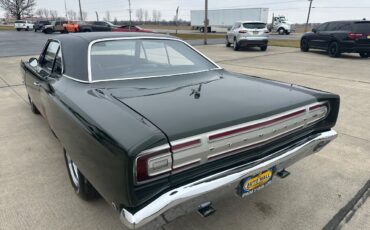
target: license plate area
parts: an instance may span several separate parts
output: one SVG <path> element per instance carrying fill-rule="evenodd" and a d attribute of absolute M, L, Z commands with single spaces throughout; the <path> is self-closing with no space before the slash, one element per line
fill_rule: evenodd
<path fill-rule="evenodd" d="M 239 187 L 239 194 L 241 197 L 245 197 L 254 193 L 258 191 L 271 184 L 274 172 L 274 168 L 269 168 L 271 169 L 266 170 L 254 175 L 245 178 L 241 180 Z"/>

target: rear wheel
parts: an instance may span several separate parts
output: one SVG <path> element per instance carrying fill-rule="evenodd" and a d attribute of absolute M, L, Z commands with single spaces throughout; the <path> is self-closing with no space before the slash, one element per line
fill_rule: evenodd
<path fill-rule="evenodd" d="M 44 29 L 44 33 L 48 34 L 52 34 L 53 32 L 53 30 L 49 28 L 45 30 Z"/>
<path fill-rule="evenodd" d="M 261 51 L 266 51 L 268 46 L 262 46 L 260 47 Z"/>
<path fill-rule="evenodd" d="M 22 29 L 18 28 L 15 30 L 19 31 Z"/>
<path fill-rule="evenodd" d="M 339 43 L 334 41 L 335 42 L 330 43 L 328 50 L 328 52 L 329 56 L 334 57 L 339 57 L 341 55 Z"/>
<path fill-rule="evenodd" d="M 28 27 L 24 30 L 29 31 L 29 27 Z"/>
<path fill-rule="evenodd" d="M 309 50 L 309 44 L 307 39 L 302 39 L 301 41 L 300 48 L 302 52 L 308 52 Z"/>
<path fill-rule="evenodd" d="M 35 114 L 40 114 L 39 110 L 37 108 L 34 104 L 30 96 L 28 94 L 28 99 L 31 107 L 31 111 Z"/>
<path fill-rule="evenodd" d="M 360 52 L 359 54 L 361 58 L 369 58 L 370 57 L 370 53 L 368 52 Z"/>
<path fill-rule="evenodd" d="M 227 36 L 226 35 L 225 44 L 226 42 L 226 47 L 230 47 L 231 45 L 231 43 L 229 41 Z"/>
<path fill-rule="evenodd" d="M 66 151 L 64 151 L 65 160 L 68 173 L 72 186 L 75 192 L 78 196 L 84 200 L 93 200 L 98 198 L 99 196 L 98 192 L 95 189 L 79 170 L 77 166 Z"/>
<path fill-rule="evenodd" d="M 233 47 L 235 51 L 238 51 L 240 48 L 236 39 L 237 38 L 234 38 Z"/>

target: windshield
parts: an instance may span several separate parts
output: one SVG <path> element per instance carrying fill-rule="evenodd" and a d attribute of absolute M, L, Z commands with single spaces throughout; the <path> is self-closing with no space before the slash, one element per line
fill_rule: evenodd
<path fill-rule="evenodd" d="M 264 29 L 266 26 L 266 24 L 264 23 L 243 23 L 243 27 L 247 29 Z"/>
<path fill-rule="evenodd" d="M 114 24 L 110 22 L 107 21 L 106 23 L 111 26 L 114 26 Z"/>
<path fill-rule="evenodd" d="M 91 76 L 93 81 L 148 77 L 168 75 L 174 75 L 200 71 L 205 71 L 217 68 L 216 66 L 198 53 L 182 42 L 173 40 L 157 39 L 124 39 L 122 40 L 106 41 L 95 43 L 91 48 L 90 56 L 91 64 Z"/>
<path fill-rule="evenodd" d="M 370 22 L 366 21 L 368 22 L 361 22 L 355 23 L 355 32 L 358 33 L 365 33 L 370 34 Z"/>

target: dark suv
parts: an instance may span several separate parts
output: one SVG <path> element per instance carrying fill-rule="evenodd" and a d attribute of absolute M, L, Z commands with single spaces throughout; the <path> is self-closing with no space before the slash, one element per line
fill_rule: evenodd
<path fill-rule="evenodd" d="M 50 25 L 50 21 L 46 20 L 39 20 L 41 21 L 37 21 L 34 25 L 34 31 L 37 32 L 38 30 L 42 30 L 42 28 L 46 25 Z"/>
<path fill-rule="evenodd" d="M 324 23 L 316 28 L 312 29 L 312 32 L 309 32 L 303 35 L 301 39 L 301 50 L 306 53 L 310 48 L 327 50 L 329 56 L 334 57 L 339 57 L 343 53 L 359 53 L 362 58 L 368 58 L 370 55 L 370 21 L 363 20 L 361 21 L 336 21 Z"/>

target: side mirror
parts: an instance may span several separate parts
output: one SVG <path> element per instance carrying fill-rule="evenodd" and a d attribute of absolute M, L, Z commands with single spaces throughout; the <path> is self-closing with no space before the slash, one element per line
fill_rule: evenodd
<path fill-rule="evenodd" d="M 29 59 L 29 62 L 30 66 L 35 67 L 39 66 L 38 65 L 38 59 L 34 57 L 33 57 Z"/>
<path fill-rule="evenodd" d="M 312 30 L 313 33 L 316 33 L 317 31 L 316 27 L 315 29 L 314 27 Z"/>

